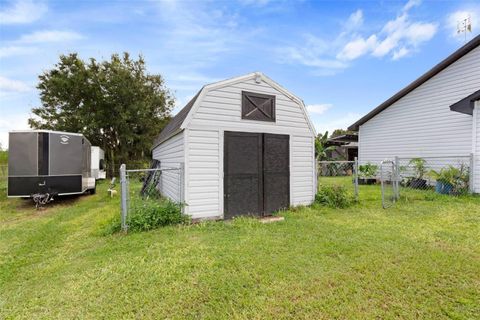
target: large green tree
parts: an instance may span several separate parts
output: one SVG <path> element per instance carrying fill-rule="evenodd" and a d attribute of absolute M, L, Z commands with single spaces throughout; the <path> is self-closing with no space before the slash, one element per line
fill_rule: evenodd
<path fill-rule="evenodd" d="M 77 54 L 61 55 L 60 60 L 53 68 L 40 75 L 37 87 L 40 91 L 41 107 L 31 109 L 35 116 L 29 119 L 30 126 L 35 129 L 45 129 L 83 133 L 93 144 L 99 146 L 105 150 L 110 173 L 123 162 L 130 162 L 145 159 L 149 154 L 154 139 L 164 126 L 174 104 L 174 100 L 161 75 L 147 74 L 144 58 L 140 55 L 137 60 L 131 58 L 127 52 L 122 55 L 113 54 L 109 60 L 99 61 L 92 58 L 87 61 L 81 60 Z"/>

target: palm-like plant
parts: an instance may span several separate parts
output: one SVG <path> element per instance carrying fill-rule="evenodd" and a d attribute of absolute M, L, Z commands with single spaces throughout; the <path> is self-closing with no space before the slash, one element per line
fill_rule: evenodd
<path fill-rule="evenodd" d="M 317 159 L 321 161 L 322 160 L 327 160 L 329 159 L 328 154 L 329 151 L 333 151 L 335 148 L 335 146 L 326 146 L 328 138 L 328 131 L 327 131 L 323 134 L 318 134 L 318 135 L 315 140 L 315 154 Z"/>

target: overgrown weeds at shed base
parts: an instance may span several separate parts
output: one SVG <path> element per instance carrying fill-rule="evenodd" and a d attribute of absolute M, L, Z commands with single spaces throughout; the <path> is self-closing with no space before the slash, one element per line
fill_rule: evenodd
<path fill-rule="evenodd" d="M 354 200 L 348 192 L 345 186 L 341 185 L 321 185 L 315 197 L 315 203 L 333 208 L 347 208 L 352 204 Z"/>
<path fill-rule="evenodd" d="M 182 206 L 167 199 L 159 199 L 154 198 L 150 199 L 145 199 L 131 208 L 127 219 L 128 232 L 134 232 L 149 231 L 163 226 L 188 223 L 190 220 L 188 216 L 182 214 Z M 110 234 L 118 232 L 121 230 L 121 222 L 119 217 L 117 217 L 106 227 L 105 234 Z"/>

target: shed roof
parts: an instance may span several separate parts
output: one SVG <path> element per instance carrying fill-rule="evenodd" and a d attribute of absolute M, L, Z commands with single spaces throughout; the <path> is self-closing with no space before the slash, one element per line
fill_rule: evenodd
<path fill-rule="evenodd" d="M 157 137 L 154 142 L 152 149 L 176 134 L 181 131 L 181 126 L 183 122 L 192 108 L 203 88 L 202 88 L 174 117 L 170 120 Z"/>
<path fill-rule="evenodd" d="M 466 44 L 457 50 L 420 77 L 401 90 L 371 111 L 366 115 L 350 126 L 348 130 L 358 131 L 359 127 L 390 106 L 408 94 L 452 64 L 465 55 L 480 45 L 480 34 Z"/>
<path fill-rule="evenodd" d="M 200 96 L 211 90 L 236 83 L 242 81 L 255 78 L 255 81 L 263 81 L 267 83 L 275 89 L 299 104 L 304 113 L 310 129 L 314 137 L 316 135 L 314 127 L 309 118 L 304 104 L 301 99 L 284 88 L 261 72 L 254 72 L 245 75 L 223 80 L 203 86 L 201 90 L 175 115 L 156 138 L 152 148 L 153 149 L 162 143 L 183 130 L 188 124 L 190 120 L 190 113 L 195 113 L 195 109 Z"/>
<path fill-rule="evenodd" d="M 454 111 L 466 114 L 473 115 L 474 104 L 476 100 L 477 101 L 480 100 L 480 90 L 479 90 L 475 92 L 466 97 L 452 105 L 450 107 L 451 110 Z"/>

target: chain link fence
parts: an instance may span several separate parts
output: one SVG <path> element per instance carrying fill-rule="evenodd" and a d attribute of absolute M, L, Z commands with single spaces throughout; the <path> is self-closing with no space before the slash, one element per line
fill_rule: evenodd
<path fill-rule="evenodd" d="M 317 174 L 317 179 L 319 187 L 323 185 L 344 185 L 347 189 L 356 200 L 358 200 L 358 163 L 355 159 L 355 161 L 318 161 Z"/>
<path fill-rule="evenodd" d="M 473 178 L 474 158 L 472 154 L 462 156 L 422 157 L 396 157 L 379 162 L 370 161 L 319 161 L 317 169 L 319 188 L 323 185 L 343 185 L 353 194 L 356 200 L 368 200 L 377 201 L 381 198 L 383 208 L 390 208 L 399 200 L 410 201 L 417 199 L 422 200 L 433 198 L 437 195 L 454 196 L 460 196 L 473 193 Z"/>
<path fill-rule="evenodd" d="M 426 195 L 436 194 L 440 195 L 459 196 L 468 194 L 473 192 L 473 155 L 467 156 L 431 157 L 396 158 L 396 168 L 398 177 L 399 191 L 401 198 L 406 199 L 425 198 Z"/>
<path fill-rule="evenodd" d="M 148 206 L 148 201 L 160 201 L 165 198 L 169 199 L 180 204 L 184 202 L 184 187 L 183 182 L 184 168 L 183 163 L 179 163 L 174 166 L 168 167 L 164 167 L 158 162 L 154 162 L 150 169 L 127 169 L 126 165 L 122 164 L 119 171 L 120 175 L 121 213 L 121 224 L 123 232 L 128 230 L 128 219 L 129 215 L 136 211 L 143 210 Z"/>

